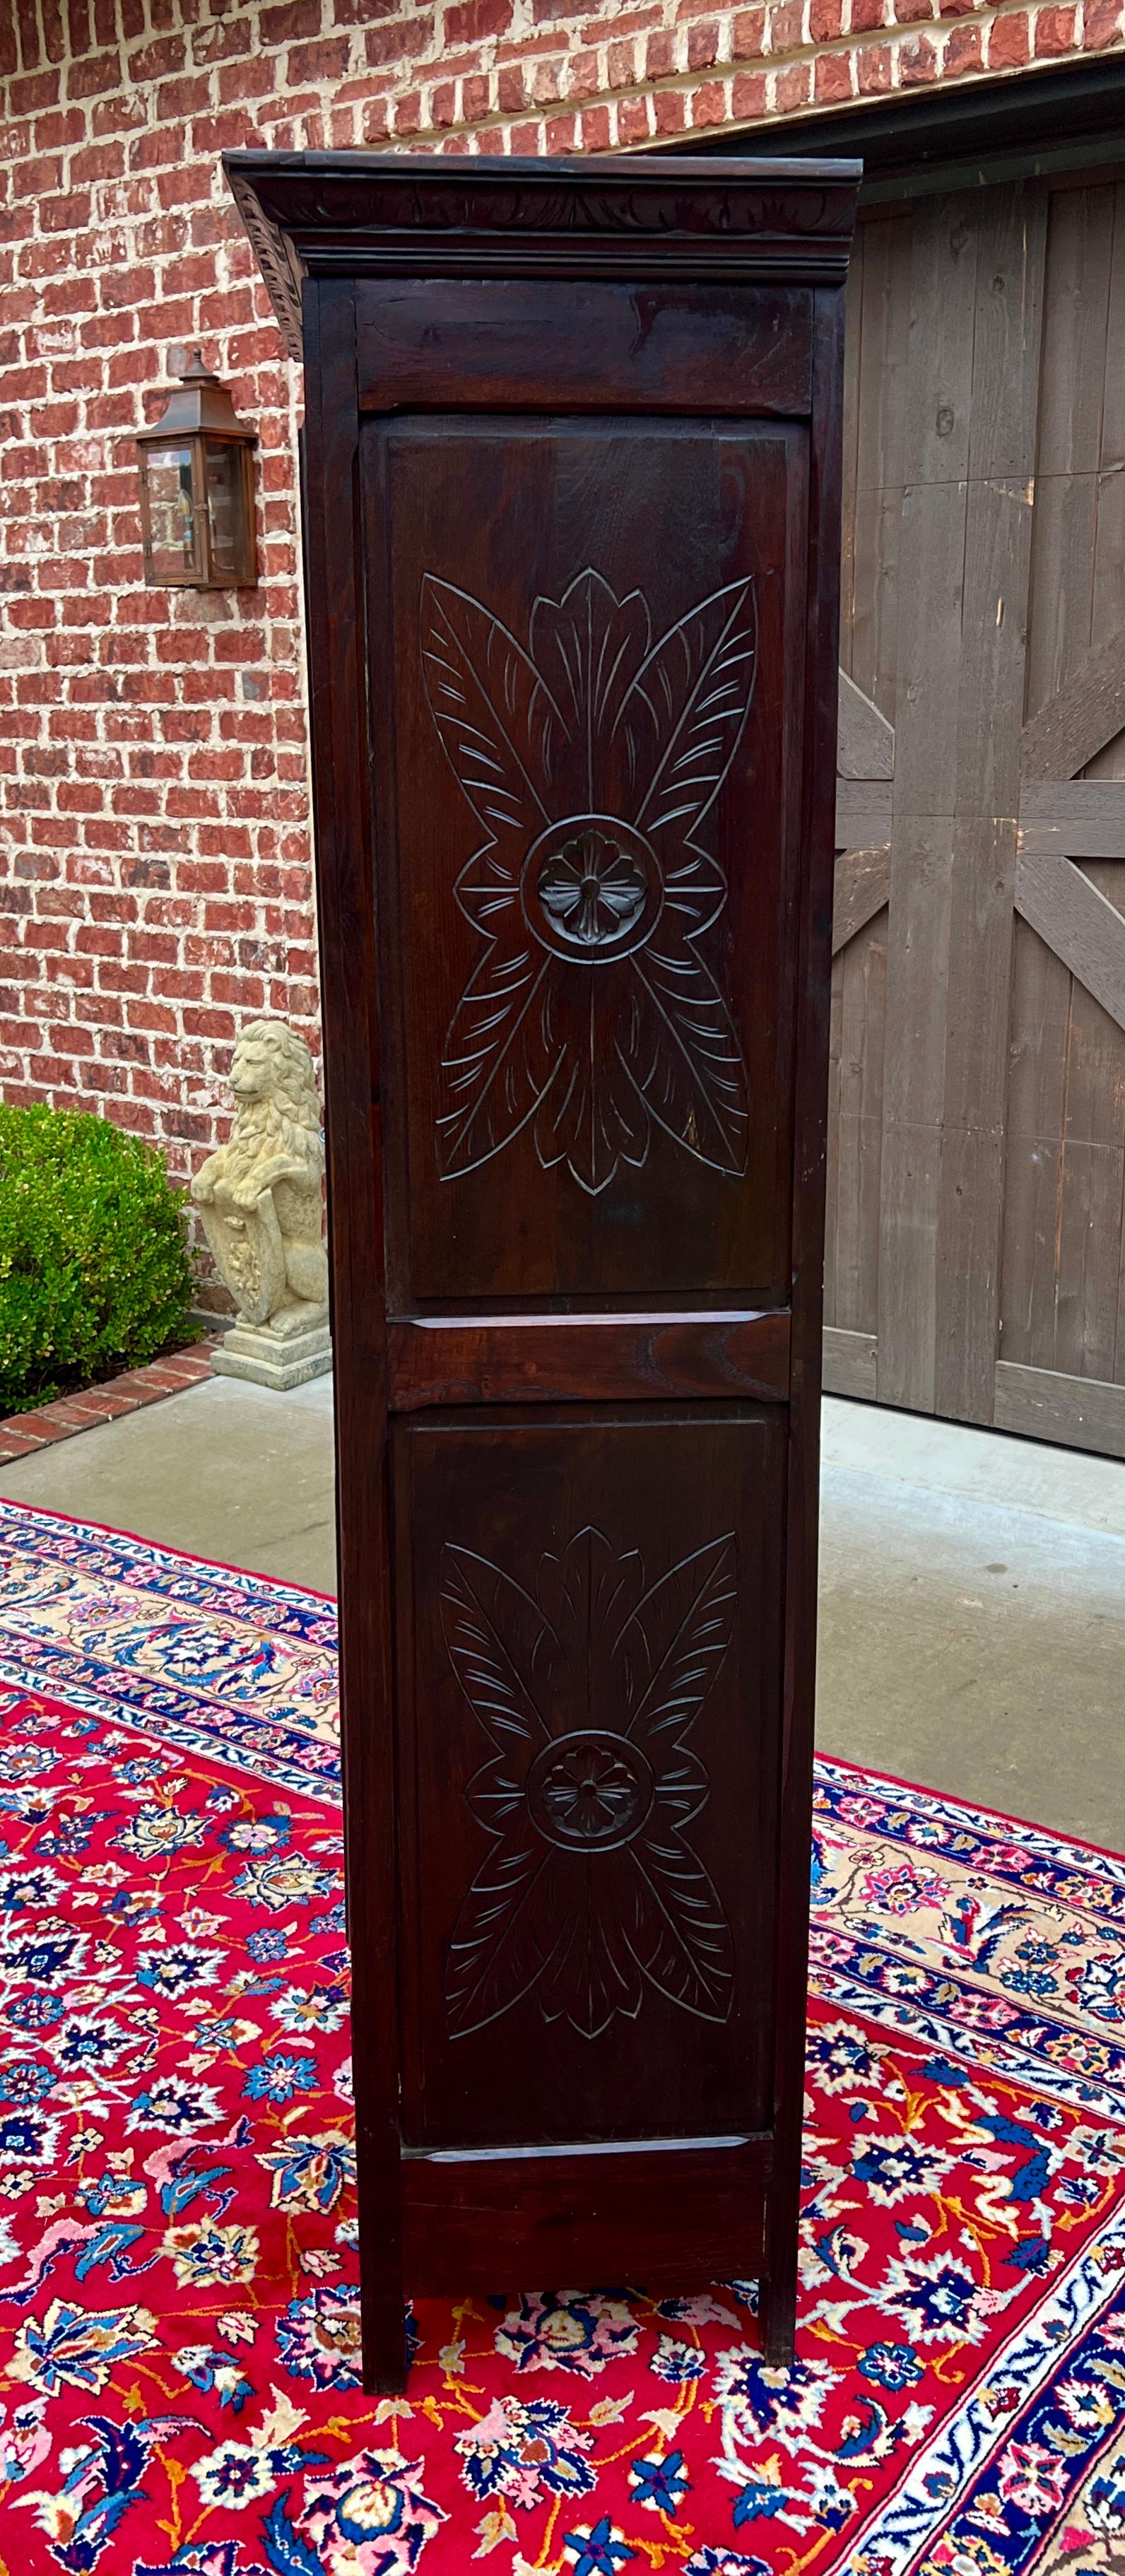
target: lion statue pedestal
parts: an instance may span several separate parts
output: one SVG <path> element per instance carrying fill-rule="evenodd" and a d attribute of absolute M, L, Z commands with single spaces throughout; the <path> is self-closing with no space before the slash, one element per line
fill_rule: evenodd
<path fill-rule="evenodd" d="M 323 1144 L 313 1062 L 308 1047 L 281 1021 L 261 1020 L 247 1025 L 236 1043 L 229 1077 L 237 1108 L 230 1140 L 204 1163 L 190 1188 L 219 1274 L 236 1299 L 238 1316 L 213 1361 L 214 1370 L 282 1391 L 331 1369 L 327 1257 L 322 1235 Z"/>

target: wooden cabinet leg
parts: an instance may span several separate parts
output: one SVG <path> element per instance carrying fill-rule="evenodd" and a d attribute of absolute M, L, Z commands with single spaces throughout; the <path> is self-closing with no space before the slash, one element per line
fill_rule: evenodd
<path fill-rule="evenodd" d="M 400 2295 L 375 2295 L 362 2300 L 362 2375 L 364 2391 L 369 2394 L 399 2395 L 406 2392 L 408 2373 L 405 2309 Z"/>
<path fill-rule="evenodd" d="M 772 2366 L 789 2368 L 794 2360 L 795 2306 L 796 2281 L 794 2277 L 771 2278 L 763 2275 L 759 2290 L 759 2316 L 762 2329 L 765 2361 Z"/>
<path fill-rule="evenodd" d="M 774 2167 L 766 2205 L 763 2267 L 759 2290 L 759 2314 L 766 2362 L 775 2367 L 789 2367 L 793 2363 L 798 2273 L 798 2221 L 801 2160 L 801 2127 L 789 2117 L 780 2122 L 776 2139 Z"/>

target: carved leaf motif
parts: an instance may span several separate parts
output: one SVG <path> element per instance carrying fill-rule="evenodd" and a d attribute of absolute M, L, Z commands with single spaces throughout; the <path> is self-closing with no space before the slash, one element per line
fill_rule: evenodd
<path fill-rule="evenodd" d="M 611 811 L 614 788 L 609 751 L 621 710 L 647 653 L 650 637 L 649 611 L 641 593 L 634 592 L 620 602 L 608 584 L 590 568 L 572 581 L 559 604 L 541 597 L 535 601 L 530 627 L 531 654 L 549 686 L 567 732 L 566 801 L 580 811 Z"/>
<path fill-rule="evenodd" d="M 662 1819 L 665 1827 L 681 1827 L 691 1821 L 705 1803 L 709 1792 L 709 1782 L 702 1764 L 689 1744 L 676 1743 L 673 1754 L 667 1753 L 655 1788 L 654 1809 Z"/>
<path fill-rule="evenodd" d="M 736 1175 L 745 1171 L 749 1144 L 749 1109 L 743 1055 L 725 1002 L 707 967 L 688 943 L 668 944 L 662 954 L 651 948 L 634 960 L 630 1017 L 617 1042 L 621 1057 L 648 1110 L 671 1136 L 713 1167 Z"/>
<path fill-rule="evenodd" d="M 662 1993 L 703 2019 L 723 2021 L 729 2012 L 733 1988 L 734 1958 L 731 1931 L 714 1885 L 697 1854 L 679 1832 L 665 1837 L 646 1837 L 642 1865 L 635 1873 L 636 1914 L 627 1934 L 641 1970 Z"/>
<path fill-rule="evenodd" d="M 678 931 L 689 938 L 708 927 L 722 909 L 727 889 L 722 870 L 711 856 L 688 841 L 677 851 L 673 834 L 668 834 L 668 845 L 664 851 L 665 867 L 664 895 L 665 919 L 660 945 L 667 948 L 669 932 Z"/>
<path fill-rule="evenodd" d="M 498 841 L 514 835 L 524 846 L 550 817 L 551 730 L 558 727 L 558 712 L 532 662 L 503 625 L 475 599 L 428 574 L 422 584 L 422 651 L 430 706 L 451 766 L 474 811 Z"/>
<path fill-rule="evenodd" d="M 465 1695 L 499 1751 L 509 1750 L 512 1737 L 533 1749 L 548 1735 L 538 1702 L 538 1693 L 550 1670 L 554 1643 L 538 1603 L 498 1567 L 468 1549 L 451 1544 L 442 1552 L 441 1617 L 447 1648 Z"/>
<path fill-rule="evenodd" d="M 447 1175 L 466 1171 L 490 1157 L 514 1136 L 543 1100 L 560 1059 L 561 1047 L 555 1032 L 548 959 L 532 943 L 517 916 L 508 941 L 493 946 L 473 972 L 447 1033 L 438 1132 L 441 1167 Z"/>
<path fill-rule="evenodd" d="M 446 1036 L 437 1127 L 439 1169 L 446 1180 L 471 1171 L 503 1148 L 537 1111 L 534 1146 L 545 1170 L 563 1161 L 589 1195 L 605 1190 L 622 1162 L 641 1170 L 650 1148 L 650 1114 L 677 1144 L 717 1171 L 739 1176 L 747 1167 L 749 1116 L 742 1049 L 725 1001 L 692 943 L 722 909 L 727 887 L 719 864 L 687 838 L 714 800 L 734 756 L 752 697 L 756 656 L 754 583 L 747 577 L 702 601 L 650 648 L 649 608 L 638 591 L 620 601 L 600 574 L 587 567 L 556 602 L 539 597 L 531 617 L 531 655 L 479 601 L 430 575 L 422 582 L 423 658 L 434 721 L 464 793 L 490 835 L 456 880 L 460 909 L 490 944 L 469 980 Z"/>
<path fill-rule="evenodd" d="M 622 1553 L 596 1528 L 589 1525 L 574 1536 L 559 1557 L 546 1552 L 539 1564 L 535 1592 L 558 1642 L 560 1652 L 576 1669 L 586 1662 L 590 1723 L 598 1725 L 619 1723 L 620 1688 L 615 1669 L 616 1642 L 644 1592 L 643 1562 L 637 1550 Z"/>
<path fill-rule="evenodd" d="M 669 1730 L 682 1735 L 694 1720 L 710 1690 L 730 1644 L 737 1599 L 737 1546 L 731 1533 L 678 1563 L 645 1595 L 621 1631 L 619 1643 L 628 1736 L 651 1750 L 651 1736 Z"/>
<path fill-rule="evenodd" d="M 537 1982 L 558 1944 L 562 1928 L 560 1898 L 550 1853 L 541 1842 L 525 1813 L 523 1828 L 499 1838 L 475 1879 L 459 1915 L 447 1965 L 445 1996 L 448 2027 L 454 2038 L 480 2029 L 513 2006 Z"/>
<path fill-rule="evenodd" d="M 608 1856 L 602 1867 L 617 1884 L 603 1886 L 599 1903 L 591 1886 L 587 1900 L 572 1905 L 548 1965 L 540 1995 L 544 2018 L 549 2022 L 566 2017 L 582 2036 L 592 2039 L 608 2026 L 615 2013 L 635 2019 L 644 2001 L 644 1987 L 641 1962 L 626 1930 L 635 1907 L 636 1867 L 631 1851 Z"/>
<path fill-rule="evenodd" d="M 527 1764 L 519 1739 L 515 1745 L 510 1743 L 481 1767 L 469 1783 L 465 1793 L 468 1805 L 489 1832 L 495 1834 L 503 1829 L 524 1801 Z"/>
<path fill-rule="evenodd" d="M 640 1169 L 648 1150 L 648 1128 L 643 1105 L 629 1081 L 616 1070 L 612 1053 L 603 1062 L 599 1056 L 599 995 L 592 972 L 581 978 L 572 971 L 569 979 L 572 989 L 581 980 L 587 988 L 581 1004 L 571 1004 L 571 1026 L 586 1024 L 578 1043 L 566 1046 L 563 1074 L 544 1096 L 536 1126 L 536 1147 L 545 1170 L 565 1159 L 573 1176 L 590 1195 L 597 1195 L 611 1182 L 620 1160 Z"/>
<path fill-rule="evenodd" d="M 449 1545 L 443 1553 L 442 1614 L 448 1649 L 461 1686 L 496 1749 L 466 1790 L 468 1802 L 492 1843 L 462 1903 L 446 1964 L 447 2019 L 454 2037 L 482 2029 L 537 1985 L 545 2018 L 564 2016 L 585 2036 L 596 2037 L 617 2011 L 634 2017 L 643 2003 L 644 1979 L 674 2003 L 707 2019 L 725 2020 L 733 1998 L 733 1944 L 722 1902 L 685 1831 L 710 1794 L 704 1766 L 685 1740 L 728 1652 L 736 1606 L 737 1552 L 733 1534 L 714 1541 L 674 1567 L 645 1593 L 641 1560 L 590 1526 L 574 1535 L 561 1556 L 542 1559 L 535 1598 L 498 1567 L 465 1548 Z M 543 1798 L 544 1765 L 549 1783 L 567 1780 L 562 1822 Z M 581 1849 L 568 1844 L 584 1779 L 595 1785 L 580 1826 Z M 596 1783 L 611 1773 L 624 1787 L 599 1804 Z"/>
<path fill-rule="evenodd" d="M 485 935 L 491 938 L 502 935 L 505 918 L 518 902 L 518 877 L 493 843 L 469 859 L 456 881 L 455 891 L 459 905 L 467 917 Z"/>
<path fill-rule="evenodd" d="M 757 625 L 753 584 L 746 578 L 705 600 L 661 639 L 641 669 L 624 719 L 638 734 L 637 770 L 644 785 L 634 820 L 651 834 L 675 824 L 684 833 L 696 826 L 714 800 L 736 750 L 750 706 L 756 669 Z"/>

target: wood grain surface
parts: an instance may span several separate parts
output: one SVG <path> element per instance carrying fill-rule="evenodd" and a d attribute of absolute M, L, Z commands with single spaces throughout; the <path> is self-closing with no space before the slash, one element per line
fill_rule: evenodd
<path fill-rule="evenodd" d="M 245 154 L 229 165 L 286 328 L 302 280 L 308 412 L 306 510 L 338 1401 L 341 1611 L 365 2385 L 404 2386 L 403 2294 L 598 2276 L 701 2289 L 716 2272 L 759 2270 L 765 2349 L 776 2362 L 793 2353 L 805 2009 L 816 1603 L 817 1474 L 836 735 L 842 287 L 857 175 L 851 167 L 507 165 Z M 875 708 L 856 719 L 886 755 Z"/>
<path fill-rule="evenodd" d="M 1111 1384 L 1125 1381 L 1125 1032 L 1122 1028 L 1125 895 L 1125 348 L 1125 188 L 1078 171 L 876 208 L 860 227 L 850 282 L 845 435 L 843 692 L 839 751 L 826 1289 L 826 1384 L 850 1393 L 874 1370 L 880 1399 L 962 1420 L 992 1421 L 999 1403 L 997 1363 Z M 865 703 L 876 707 L 885 732 L 860 731 Z"/>

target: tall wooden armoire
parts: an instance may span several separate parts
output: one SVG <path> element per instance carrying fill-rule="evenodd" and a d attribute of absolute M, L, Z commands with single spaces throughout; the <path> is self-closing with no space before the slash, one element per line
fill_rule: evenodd
<path fill-rule="evenodd" d="M 537 163 L 243 152 L 225 165 L 306 388 L 305 514 L 336 1354 L 344 1735 L 366 2384 L 403 2386 L 403 2295 L 623 2283 L 674 2289 L 758 2274 L 768 2353 L 792 2351 L 807 1945 L 825 1116 L 835 749 L 842 292 L 858 176 L 856 164 L 648 158 Z"/>

